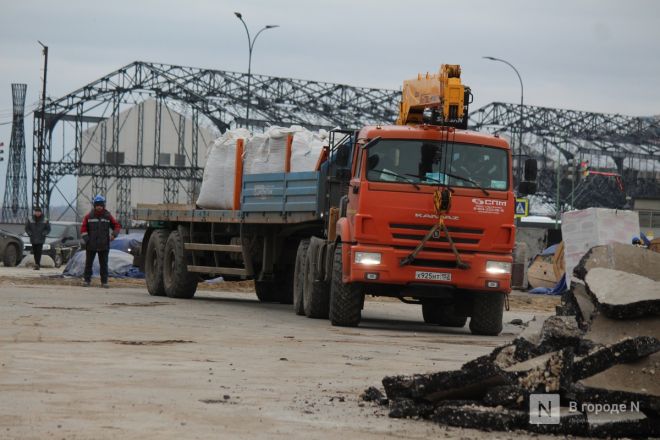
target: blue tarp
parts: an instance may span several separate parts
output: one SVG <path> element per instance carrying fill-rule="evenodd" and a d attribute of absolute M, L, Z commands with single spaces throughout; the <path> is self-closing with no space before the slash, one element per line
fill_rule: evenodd
<path fill-rule="evenodd" d="M 539 287 L 533 289 L 529 291 L 529 293 L 538 294 L 557 295 L 561 295 L 567 288 L 566 279 L 564 274 L 553 288 Z"/>
<path fill-rule="evenodd" d="M 133 256 L 127 253 L 112 248 L 109 252 L 108 271 L 109 277 L 120 278 L 144 278 L 144 274 L 135 266 L 133 266 Z M 85 251 L 79 251 L 70 259 L 63 273 L 64 276 L 78 277 L 82 277 L 84 273 L 85 261 L 86 255 Z M 93 276 L 99 276 L 99 266 L 98 257 L 96 257 L 93 264 Z"/>
<path fill-rule="evenodd" d="M 127 234 L 121 234 L 114 240 L 110 244 L 111 249 L 119 250 L 123 252 L 129 253 L 129 249 L 134 249 L 140 246 L 144 235 L 144 231 L 135 233 Z"/>
<path fill-rule="evenodd" d="M 545 256 L 550 255 L 554 255 L 558 246 L 558 244 L 554 244 L 543 250 L 539 255 Z"/>

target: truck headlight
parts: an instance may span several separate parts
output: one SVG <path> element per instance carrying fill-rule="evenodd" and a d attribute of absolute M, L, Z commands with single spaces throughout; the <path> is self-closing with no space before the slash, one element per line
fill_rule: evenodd
<path fill-rule="evenodd" d="M 46 251 L 51 249 L 51 245 L 49 244 L 44 244 L 42 250 Z"/>
<path fill-rule="evenodd" d="M 494 261 L 487 261 L 486 266 L 486 271 L 490 274 L 510 274 L 512 266 L 511 263 L 506 262 Z"/>
<path fill-rule="evenodd" d="M 381 253 L 363 252 L 355 252 L 355 264 L 372 265 L 377 265 L 381 263 Z"/>

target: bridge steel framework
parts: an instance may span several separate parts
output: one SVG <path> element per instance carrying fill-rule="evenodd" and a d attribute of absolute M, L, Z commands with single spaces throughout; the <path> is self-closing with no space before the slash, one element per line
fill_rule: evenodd
<path fill-rule="evenodd" d="M 49 208 L 51 195 L 58 191 L 75 213 L 75 200 L 61 190 L 62 180 L 70 176 L 87 176 L 98 191 L 116 185 L 121 217 L 128 218 L 131 204 L 130 178 L 160 179 L 164 182 L 163 201 L 172 201 L 182 189 L 192 203 L 204 172 L 198 163 L 198 147 L 195 136 L 186 166 L 160 166 L 156 157 L 160 149 L 160 125 L 165 115 L 156 110 L 154 159 L 144 157 L 144 112 L 139 112 L 140 104 L 149 98 L 192 119 L 192 131 L 196 133 L 201 125 L 214 127 L 217 132 L 244 125 L 258 130 L 270 125 L 300 125 L 310 128 L 357 127 L 367 124 L 392 123 L 397 117 L 400 92 L 396 90 L 355 87 L 339 84 L 253 74 L 251 89 L 251 119 L 244 121 L 248 75 L 243 73 L 136 61 L 62 97 L 48 101 L 43 112 L 34 112 L 33 162 L 35 169 L 40 165 L 33 184 L 33 203 Z M 621 207 L 625 202 L 609 179 L 597 177 L 582 179 L 570 164 L 574 160 L 590 160 L 591 168 L 614 170 L 622 174 L 627 195 L 660 196 L 660 121 L 656 118 L 642 118 L 528 106 L 523 107 L 523 153 L 539 160 L 541 171 L 540 189 L 551 196 L 556 193 L 557 156 L 560 164 L 560 196 L 564 202 L 568 197 L 566 187 L 570 177 L 575 179 L 571 189 L 578 207 L 598 203 L 602 206 Z M 514 104 L 493 103 L 470 113 L 470 128 L 499 134 L 513 139 L 520 120 L 520 107 Z M 112 121 L 112 131 L 102 143 L 105 152 L 136 151 L 137 164 L 121 164 L 103 159 L 95 163 L 85 163 L 82 158 L 85 151 L 84 130 L 107 122 Z M 122 128 L 119 116 L 121 111 L 137 105 L 138 135 L 133 145 L 118 145 Z M 45 129 L 37 130 L 43 120 Z"/>

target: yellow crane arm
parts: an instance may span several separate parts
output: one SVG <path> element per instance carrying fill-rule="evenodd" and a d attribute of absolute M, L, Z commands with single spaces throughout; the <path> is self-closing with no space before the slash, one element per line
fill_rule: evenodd
<path fill-rule="evenodd" d="M 417 124 L 424 123 L 424 110 L 429 109 L 437 114 L 441 124 L 454 125 L 463 121 L 466 111 L 466 88 L 469 94 L 469 89 L 462 85 L 460 77 L 461 71 L 460 65 L 454 65 L 442 64 L 439 74 L 419 74 L 417 78 L 404 81 L 403 86 L 399 117 L 396 123 L 398 125 Z"/>

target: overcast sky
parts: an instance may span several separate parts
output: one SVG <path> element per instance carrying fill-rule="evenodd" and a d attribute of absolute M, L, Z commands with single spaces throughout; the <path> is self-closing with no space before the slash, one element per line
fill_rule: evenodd
<path fill-rule="evenodd" d="M 495 0 L 465 1 L 419 0 L 414 2 L 395 0 L 277 0 L 166 0 L 113 0 L 4 0 L 0 12 L 0 125 L 0 141 L 9 146 L 11 126 L 11 83 L 28 83 L 28 108 L 39 100 L 43 58 L 37 39 L 49 46 L 48 95 L 55 99 L 136 60 L 246 72 L 248 59 L 247 40 L 244 28 L 233 12 L 240 11 L 253 34 L 264 25 L 276 24 L 281 27 L 263 32 L 254 46 L 253 73 L 348 84 L 358 86 L 398 89 L 405 78 L 414 77 L 418 72 L 437 71 L 441 63 L 462 64 L 464 82 L 472 88 L 475 98 L 472 111 L 493 101 L 518 103 L 521 88 L 513 70 L 507 65 L 482 59 L 486 55 L 502 58 L 515 65 L 523 79 L 525 104 L 637 116 L 660 115 L 660 1 L 574 0 Z M 28 157 L 31 161 L 31 124 L 27 130 Z M 0 188 L 5 183 L 5 161 L 0 167 Z"/>

